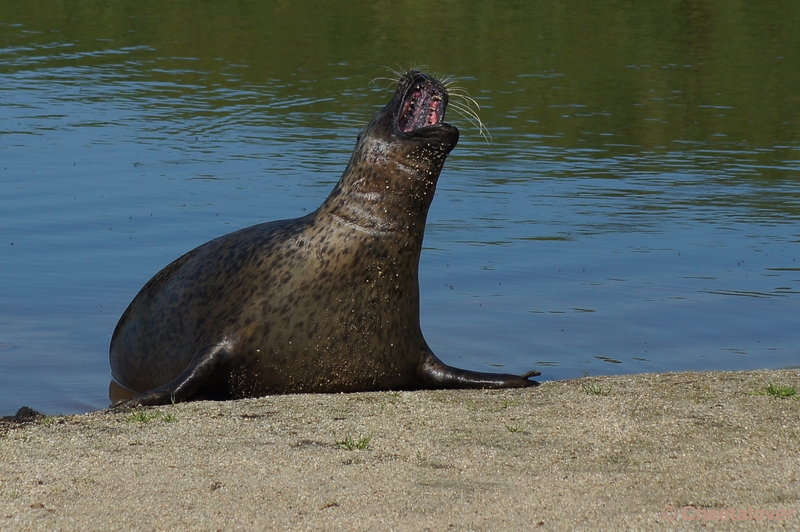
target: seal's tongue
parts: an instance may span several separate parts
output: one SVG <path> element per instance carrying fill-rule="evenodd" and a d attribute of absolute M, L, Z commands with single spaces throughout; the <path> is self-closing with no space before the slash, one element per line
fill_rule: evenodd
<path fill-rule="evenodd" d="M 404 100 L 398 124 L 399 129 L 406 134 L 422 128 L 438 125 L 444 120 L 445 104 L 441 95 L 430 83 L 418 83 L 412 90 L 408 91 Z"/>

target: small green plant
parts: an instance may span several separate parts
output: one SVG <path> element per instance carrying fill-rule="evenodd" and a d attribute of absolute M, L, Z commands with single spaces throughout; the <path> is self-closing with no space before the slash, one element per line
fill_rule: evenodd
<path fill-rule="evenodd" d="M 594 395 L 605 396 L 609 395 L 613 386 L 609 385 L 607 389 L 596 383 L 592 383 L 588 384 L 583 384 L 582 387 L 584 391 L 588 394 Z"/>
<path fill-rule="evenodd" d="M 349 433 L 344 440 L 336 440 L 337 447 L 348 450 L 364 450 L 368 448 L 372 439 L 372 435 L 360 436 L 356 441 Z"/>
<path fill-rule="evenodd" d="M 508 431 L 512 433 L 523 433 L 524 431 L 524 427 L 520 424 L 516 424 L 512 425 L 505 425 Z"/>
<path fill-rule="evenodd" d="M 152 421 L 157 415 L 157 411 L 153 411 L 141 409 L 136 409 L 131 412 L 126 416 L 125 420 L 129 422 L 146 423 Z"/>
<path fill-rule="evenodd" d="M 166 413 L 156 410 L 136 409 L 128 414 L 124 421 L 130 422 L 145 423 L 156 420 L 161 420 L 165 422 L 175 422 L 177 419 L 173 412 Z"/>
<path fill-rule="evenodd" d="M 518 398 L 510 399 L 505 398 L 501 398 L 500 400 L 500 404 L 503 409 L 506 409 L 510 407 L 516 406 L 518 403 Z"/>
<path fill-rule="evenodd" d="M 59 416 L 55 415 L 44 415 L 41 419 L 40 417 L 39 423 L 46 426 L 52 425 L 58 423 L 59 419 Z"/>
<path fill-rule="evenodd" d="M 795 386 L 786 386 L 776 385 L 773 383 L 768 383 L 770 385 L 760 390 L 749 393 L 752 395 L 768 395 L 780 398 L 796 397 L 797 393 Z"/>

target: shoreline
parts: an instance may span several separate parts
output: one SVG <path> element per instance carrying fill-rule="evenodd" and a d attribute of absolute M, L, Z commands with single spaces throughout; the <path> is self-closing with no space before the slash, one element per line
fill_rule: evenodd
<path fill-rule="evenodd" d="M 697 372 L 590 377 L 568 381 L 548 381 L 535 388 L 511 390 L 453 390 L 290 395 L 221 402 L 200 401 L 139 410 L 45 417 L 29 423 L 0 423 L 0 528 L 7 530 L 128 529 L 132 530 L 341 529 L 443 530 L 637 528 L 724 523 L 725 527 L 796 529 L 800 524 L 800 403 L 797 396 L 781 398 L 763 392 L 770 385 L 800 388 L 800 369 L 733 372 Z"/>

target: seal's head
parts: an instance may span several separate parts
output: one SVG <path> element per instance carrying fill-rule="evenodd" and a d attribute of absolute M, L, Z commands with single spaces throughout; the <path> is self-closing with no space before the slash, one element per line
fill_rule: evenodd
<path fill-rule="evenodd" d="M 442 82 L 417 70 L 411 70 L 400 78 L 393 98 L 370 123 L 361 137 L 374 137 L 392 145 L 395 156 L 414 159 L 436 166 L 440 169 L 446 157 L 458 142 L 459 133 L 456 127 L 444 121 L 449 98 L 448 92 Z"/>
<path fill-rule="evenodd" d="M 417 70 L 410 70 L 398 80 L 397 88 L 391 100 L 372 120 L 361 133 L 347 168 L 322 209 L 334 212 L 336 216 L 369 231 L 382 232 L 397 230 L 416 232 L 421 236 L 428 209 L 432 200 L 438 178 L 446 158 L 458 142 L 459 133 L 456 127 L 444 121 L 449 96 L 445 85 L 440 81 Z"/>

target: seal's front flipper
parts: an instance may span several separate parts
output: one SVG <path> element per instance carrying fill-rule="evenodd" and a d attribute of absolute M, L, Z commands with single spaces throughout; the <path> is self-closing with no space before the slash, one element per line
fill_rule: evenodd
<path fill-rule="evenodd" d="M 138 406 L 145 406 L 171 404 L 184 401 L 188 399 L 205 384 L 217 379 L 219 367 L 229 358 L 228 346 L 217 345 L 211 350 L 200 356 L 194 358 L 183 372 L 170 382 L 154 389 L 139 394 L 129 399 L 118 401 L 111 405 L 111 408 L 128 408 Z"/>
<path fill-rule="evenodd" d="M 179 400 L 171 387 L 172 383 L 141 394 L 137 395 L 130 399 L 117 401 L 109 407 L 113 409 L 120 409 L 131 408 L 139 406 L 149 406 L 170 404 L 178 402 Z"/>
<path fill-rule="evenodd" d="M 440 389 L 447 388 L 451 389 L 468 388 L 486 389 L 495 388 L 517 388 L 537 386 L 539 383 L 529 378 L 541 374 L 537 371 L 530 371 L 521 376 L 509 374 L 503 374 L 480 372 L 458 369 L 442 363 L 430 350 L 426 350 L 418 368 L 418 376 L 421 381 L 421 388 Z"/>

